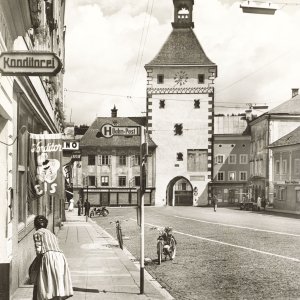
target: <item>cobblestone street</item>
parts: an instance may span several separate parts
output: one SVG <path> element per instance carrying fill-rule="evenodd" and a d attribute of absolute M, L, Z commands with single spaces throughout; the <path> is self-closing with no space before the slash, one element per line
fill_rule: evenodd
<path fill-rule="evenodd" d="M 296 225 L 298 219 L 274 214 L 250 212 L 221 208 L 215 214 L 211 208 L 169 208 L 146 208 L 145 215 L 145 257 L 153 260 L 145 266 L 148 272 L 166 288 L 175 299 L 291 299 L 298 298 L 300 294 L 300 288 L 298 283 L 300 279 L 300 254 L 298 250 L 300 246 L 300 231 Z M 111 234 L 115 235 L 114 227 L 108 222 L 117 219 L 123 220 L 122 225 L 125 247 L 139 260 L 139 232 L 135 221 L 136 215 L 134 208 L 112 208 L 107 218 L 94 218 L 100 225 Z M 178 243 L 175 261 L 166 260 L 159 266 L 156 260 L 156 240 L 158 233 L 152 226 L 172 226 Z"/>

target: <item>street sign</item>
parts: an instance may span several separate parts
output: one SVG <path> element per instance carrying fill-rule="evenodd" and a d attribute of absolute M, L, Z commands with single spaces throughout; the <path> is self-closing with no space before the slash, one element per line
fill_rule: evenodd
<path fill-rule="evenodd" d="M 60 60 L 55 53 L 43 51 L 38 52 L 36 51 L 14 51 L 10 52 L 2 52 L 0 55 L 0 73 L 4 76 L 53 76 L 57 74 L 62 68 L 62 64 Z"/>
<path fill-rule="evenodd" d="M 139 136 L 140 134 L 140 127 L 138 126 L 114 126 L 110 124 L 105 124 L 101 127 L 100 131 L 102 136 L 108 138 L 112 137 L 113 136 Z"/>

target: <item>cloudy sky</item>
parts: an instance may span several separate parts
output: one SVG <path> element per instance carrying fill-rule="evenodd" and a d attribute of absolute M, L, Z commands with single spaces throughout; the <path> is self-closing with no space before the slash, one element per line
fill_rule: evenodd
<path fill-rule="evenodd" d="M 145 111 L 146 75 L 144 67 L 158 52 L 172 30 L 173 12 L 173 0 L 68 0 L 66 11 L 66 51 L 65 96 L 66 120 L 89 125 L 98 116 L 110 116 L 110 110 L 115 104 L 118 109 L 118 116 L 141 116 Z M 193 19 L 195 26 L 194 30 L 207 56 L 218 65 L 218 77 L 215 82 L 216 93 L 215 97 L 217 113 L 236 110 L 242 113 L 247 107 L 247 103 L 258 104 L 266 104 L 271 108 L 291 98 L 291 88 L 300 88 L 300 0 L 272 1 L 278 3 L 279 8 L 274 15 L 259 15 L 242 13 L 239 0 L 195 0 Z"/>

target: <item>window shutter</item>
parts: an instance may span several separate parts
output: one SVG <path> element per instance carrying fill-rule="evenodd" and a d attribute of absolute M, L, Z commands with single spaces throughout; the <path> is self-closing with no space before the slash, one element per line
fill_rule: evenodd
<path fill-rule="evenodd" d="M 134 165 L 135 160 L 135 156 L 133 155 L 131 156 L 130 157 L 130 167 L 133 167 Z"/>
<path fill-rule="evenodd" d="M 108 165 L 111 165 L 111 155 L 109 155 L 108 158 Z"/>
<path fill-rule="evenodd" d="M 98 165 L 102 165 L 102 155 L 98 155 Z"/>

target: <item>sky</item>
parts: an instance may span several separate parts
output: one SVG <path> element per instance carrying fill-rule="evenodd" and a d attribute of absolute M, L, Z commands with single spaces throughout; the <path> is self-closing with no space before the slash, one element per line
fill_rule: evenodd
<path fill-rule="evenodd" d="M 66 55 L 64 83 L 65 93 L 64 97 L 66 121 L 72 121 L 77 125 L 84 124 L 89 125 L 98 117 L 109 117 L 114 104 L 118 110 L 118 116 L 138 116 L 145 115 L 146 77 L 144 66 L 154 58 L 171 32 L 174 13 L 173 0 L 68 0 L 66 8 Z M 300 0 L 273 1 L 279 8 L 274 15 L 251 14 L 243 13 L 240 7 L 241 1 L 231 0 L 195 0 L 193 11 L 194 31 L 207 56 L 218 66 L 218 77 L 215 81 L 215 101 L 216 113 L 244 112 L 251 105 L 267 105 L 270 109 L 291 98 L 291 88 L 300 88 Z M 259 114 L 266 110 L 256 110 L 252 112 Z"/>

